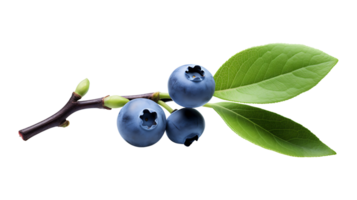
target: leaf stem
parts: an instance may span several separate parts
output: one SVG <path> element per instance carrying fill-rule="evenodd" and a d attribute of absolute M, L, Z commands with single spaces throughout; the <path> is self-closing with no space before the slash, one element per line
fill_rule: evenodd
<path fill-rule="evenodd" d="M 215 102 L 209 102 L 205 104 L 201 107 L 204 108 L 213 109 L 212 106 L 214 103 Z"/>

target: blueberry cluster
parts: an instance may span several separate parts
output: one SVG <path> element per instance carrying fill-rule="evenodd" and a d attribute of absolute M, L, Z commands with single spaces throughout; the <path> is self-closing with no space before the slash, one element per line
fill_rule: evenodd
<path fill-rule="evenodd" d="M 205 122 L 203 116 L 193 108 L 199 107 L 207 103 L 212 97 L 215 90 L 215 83 L 213 77 L 210 72 L 200 65 L 189 64 L 178 67 L 171 75 L 169 79 L 168 86 L 169 94 L 173 101 L 185 108 L 173 112 L 167 119 L 163 110 L 158 104 L 151 100 L 142 98 L 135 99 L 125 104 L 119 113 L 117 120 L 117 124 L 119 132 L 124 139 L 132 145 L 139 147 L 144 147 L 152 145 L 159 141 L 166 130 L 167 135 L 172 142 L 189 146 L 202 135 L 205 127 Z"/>

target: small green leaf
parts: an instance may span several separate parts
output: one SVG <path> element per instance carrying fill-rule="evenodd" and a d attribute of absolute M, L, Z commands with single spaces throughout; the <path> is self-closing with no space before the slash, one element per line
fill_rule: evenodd
<path fill-rule="evenodd" d="M 90 83 L 88 79 L 85 79 L 83 80 L 78 84 L 76 89 L 75 92 L 77 94 L 81 96 L 82 97 L 87 93 L 89 89 Z"/>
<path fill-rule="evenodd" d="M 334 67 L 339 60 L 319 50 L 302 45 L 290 44 L 269 44 L 269 45 L 254 47 L 243 51 L 230 58 L 227 62 L 223 64 L 214 76 L 216 86 L 214 96 L 222 99 L 246 103 L 271 103 L 283 101 L 294 97 L 312 88 Z"/>
<path fill-rule="evenodd" d="M 119 108 L 123 106 L 128 102 L 129 102 L 129 100 L 123 97 L 117 95 L 113 95 L 113 96 L 106 97 L 104 100 L 104 105 L 109 108 Z"/>
<path fill-rule="evenodd" d="M 289 119 L 272 112 L 267 111 L 259 108 L 241 104 L 229 102 L 219 102 L 221 103 L 207 104 L 204 106 L 213 108 L 233 131 L 243 138 L 255 144 L 267 149 L 291 156 L 302 157 L 314 157 L 331 155 L 335 155 L 336 153 L 322 142 L 312 133 L 308 129 L 297 123 Z"/>

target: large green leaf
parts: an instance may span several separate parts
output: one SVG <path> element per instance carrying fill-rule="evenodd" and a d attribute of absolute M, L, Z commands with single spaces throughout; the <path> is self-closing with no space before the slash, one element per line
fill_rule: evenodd
<path fill-rule="evenodd" d="M 312 133 L 308 129 L 297 123 L 289 119 L 279 115 L 259 108 L 241 104 L 229 102 L 219 102 L 221 103 L 207 104 L 204 106 L 213 108 L 233 131 L 243 138 L 259 146 L 287 155 L 299 157 L 314 157 L 332 155 L 336 154 L 335 152 L 323 143 Z"/>
<path fill-rule="evenodd" d="M 233 56 L 225 63 L 221 67 L 214 76 L 216 87 L 214 96 L 222 99 L 246 103 L 270 103 L 282 101 L 292 98 L 312 88 L 327 74 L 338 61 L 337 59 L 319 50 L 302 45 L 286 44 L 270 44 L 264 46 L 254 47 L 243 51 Z"/>

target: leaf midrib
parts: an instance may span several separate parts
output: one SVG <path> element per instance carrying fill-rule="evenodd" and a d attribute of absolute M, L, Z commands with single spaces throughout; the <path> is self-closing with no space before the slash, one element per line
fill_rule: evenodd
<path fill-rule="evenodd" d="M 241 89 L 245 87 L 248 87 L 253 86 L 259 83 L 263 83 L 267 81 L 272 80 L 276 78 L 278 78 L 282 76 L 286 76 L 285 75 L 293 73 L 293 72 L 301 70 L 306 68 L 309 67 L 322 64 L 330 62 L 335 62 L 332 60 L 330 61 L 322 62 L 314 65 L 310 65 L 296 69 L 292 71 L 286 73 L 280 74 L 280 75 L 269 78 L 262 81 L 249 84 L 243 86 L 239 86 L 234 88 L 232 88 L 221 90 L 216 90 L 215 93 L 228 91 L 230 90 L 234 90 Z"/>
<path fill-rule="evenodd" d="M 274 137 L 282 140 L 283 141 L 284 141 L 298 147 L 305 149 L 308 149 L 306 148 L 290 142 L 279 137 L 273 134 L 264 128 L 257 124 L 252 121 L 244 116 L 237 113 L 231 110 L 216 104 L 213 105 L 223 109 L 233 113 L 240 116 L 245 119 L 247 120 L 256 126 L 260 127 L 261 128 L 270 134 Z M 309 149 L 307 150 L 312 150 L 310 149 Z"/>

